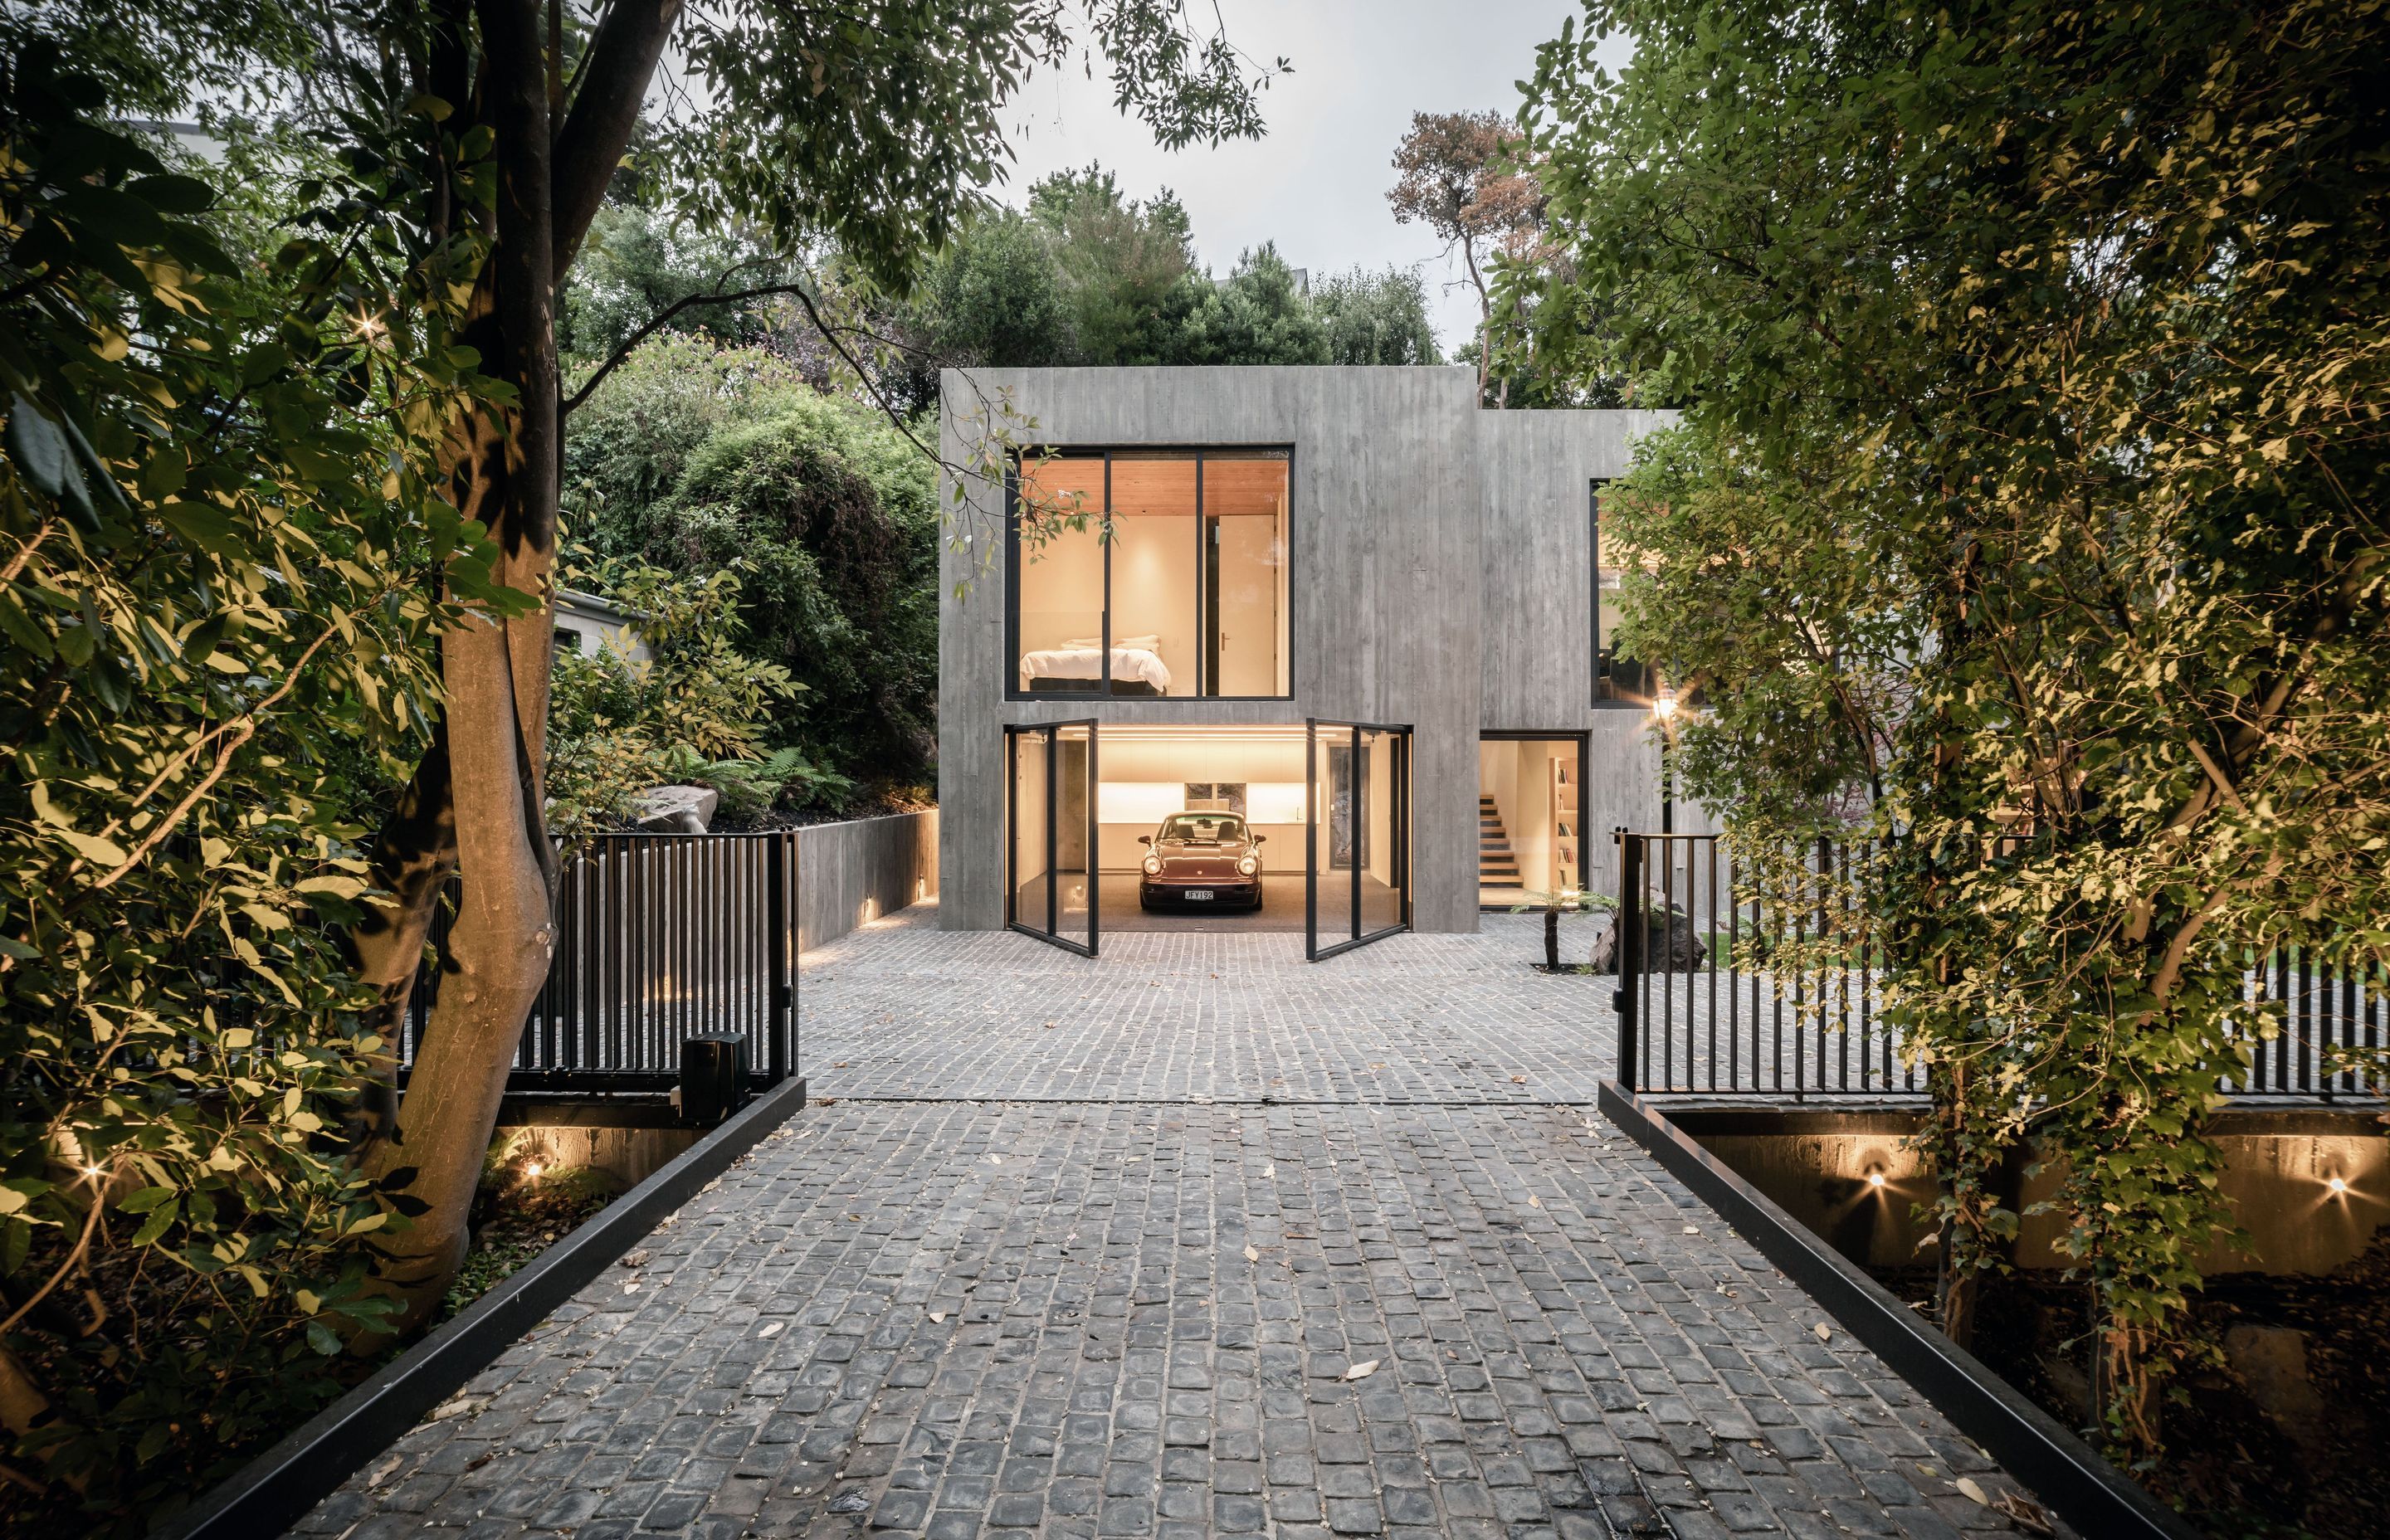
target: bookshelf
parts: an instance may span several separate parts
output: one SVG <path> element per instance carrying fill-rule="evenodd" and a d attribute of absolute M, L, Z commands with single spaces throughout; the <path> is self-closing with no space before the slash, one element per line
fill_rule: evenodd
<path fill-rule="evenodd" d="M 1573 758 L 1555 757 L 1548 760 L 1548 825 L 1552 831 L 1548 892 L 1556 892 L 1581 886 L 1583 868 L 1581 859 L 1582 836 L 1580 788 L 1574 777 Z"/>

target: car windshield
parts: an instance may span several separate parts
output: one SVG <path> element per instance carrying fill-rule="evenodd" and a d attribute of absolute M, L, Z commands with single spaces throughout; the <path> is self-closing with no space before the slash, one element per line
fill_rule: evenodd
<path fill-rule="evenodd" d="M 1245 836 L 1244 819 L 1234 814 L 1182 813 L 1167 817 L 1162 826 L 1160 839 L 1166 841 L 1196 841 L 1212 842 L 1244 840 Z"/>

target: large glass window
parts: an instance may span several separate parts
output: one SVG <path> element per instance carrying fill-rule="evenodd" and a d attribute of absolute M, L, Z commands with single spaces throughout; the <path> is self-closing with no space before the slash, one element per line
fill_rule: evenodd
<path fill-rule="evenodd" d="M 1593 697 L 1595 704 L 1647 705 L 1651 696 L 1650 683 L 1642 664 L 1619 653 L 1614 637 L 1618 613 L 1618 597 L 1623 571 L 1604 545 L 1601 514 L 1601 495 L 1605 481 L 1597 479 L 1588 483 L 1588 528 L 1592 570 L 1591 590 L 1595 665 Z"/>
<path fill-rule="evenodd" d="M 1024 457 L 1016 481 L 1011 552 L 1013 688 L 1022 694 L 1194 697 L 1282 697 L 1290 695 L 1289 458 L 1283 451 L 1118 451 L 1099 454 L 1064 452 Z"/>

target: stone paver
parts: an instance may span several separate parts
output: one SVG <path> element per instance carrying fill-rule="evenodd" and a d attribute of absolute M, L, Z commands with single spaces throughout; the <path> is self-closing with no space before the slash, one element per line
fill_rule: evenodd
<path fill-rule="evenodd" d="M 1124 937 L 1090 964 L 1019 937 L 944 935 L 917 921 L 873 927 L 808 962 L 806 1069 L 825 1104 L 792 1121 L 300 1524 L 301 1533 L 375 1540 L 440 1528 L 471 1535 L 975 1535 L 1943 1536 L 2007 1526 L 1952 1486 L 1962 1473 L 1996 1493 L 2008 1480 L 1878 1361 L 1837 1329 L 1821 1341 L 1818 1308 L 1624 1138 L 1581 1106 L 1597 1077 L 1576 997 L 1607 982 L 1531 973 L 1532 932 L 1508 920 L 1483 938 L 1407 937 L 1312 969 L 1267 937 Z"/>

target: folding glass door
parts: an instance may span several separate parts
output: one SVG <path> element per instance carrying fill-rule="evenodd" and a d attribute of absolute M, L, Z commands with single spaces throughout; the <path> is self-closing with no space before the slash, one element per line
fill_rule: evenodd
<path fill-rule="evenodd" d="M 1409 772 L 1410 727 L 1312 720 L 1306 725 L 1306 956 L 1316 961 L 1405 929 L 1410 922 L 1409 853 Z"/>
<path fill-rule="evenodd" d="M 1089 957 L 1097 955 L 1100 894 L 1097 813 L 1097 724 L 1093 720 L 1006 728 L 1009 796 L 1008 813 L 1007 919 L 1010 927 Z"/>

